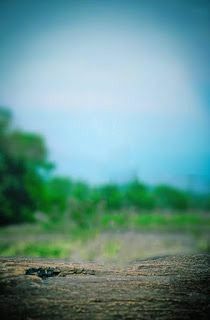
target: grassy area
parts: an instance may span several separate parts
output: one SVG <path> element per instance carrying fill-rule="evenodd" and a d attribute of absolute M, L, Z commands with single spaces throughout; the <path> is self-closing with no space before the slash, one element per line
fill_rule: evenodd
<path fill-rule="evenodd" d="M 102 228 L 109 229 L 118 229 L 147 230 L 178 230 L 195 232 L 203 229 L 210 230 L 210 215 L 198 213 L 186 213 L 184 212 L 180 213 L 176 213 L 145 213 L 137 214 L 133 213 L 129 214 L 125 213 L 106 213 L 102 216 L 100 221 Z"/>
<path fill-rule="evenodd" d="M 74 260 L 95 260 L 101 262 L 125 262 L 134 259 L 143 258 L 156 255 L 169 254 L 199 252 L 210 252 L 210 240 L 209 236 L 210 224 L 210 215 L 195 213 L 130 213 L 116 212 L 114 213 L 104 213 L 96 217 L 88 227 L 83 228 L 66 221 L 55 223 L 17 225 L 6 227 L 0 229 L 0 255 L 5 256 L 29 256 L 59 258 L 68 258 Z"/>

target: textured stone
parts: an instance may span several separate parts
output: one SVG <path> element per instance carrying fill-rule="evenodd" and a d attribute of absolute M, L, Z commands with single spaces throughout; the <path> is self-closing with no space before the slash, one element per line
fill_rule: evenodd
<path fill-rule="evenodd" d="M 192 255 L 190 256 L 172 256 L 133 262 L 125 267 L 105 266 L 92 263 L 80 264 L 57 260 L 20 258 L 0 258 L 0 309 L 1 319 L 51 319 L 130 319 L 208 319 L 210 310 L 210 255 Z"/>

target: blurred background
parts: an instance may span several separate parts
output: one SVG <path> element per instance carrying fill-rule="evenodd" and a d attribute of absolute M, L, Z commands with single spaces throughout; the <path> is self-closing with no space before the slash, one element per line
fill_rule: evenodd
<path fill-rule="evenodd" d="M 0 37 L 1 41 L 0 68 L 0 256 L 32 256 L 70 259 L 74 261 L 92 261 L 124 264 L 134 260 L 163 255 L 202 252 L 210 252 L 210 149 L 209 142 L 210 98 L 209 58 L 210 50 L 210 4 L 208 0 L 120 0 L 79 0 L 75 1 L 55 0 L 0 0 Z"/>

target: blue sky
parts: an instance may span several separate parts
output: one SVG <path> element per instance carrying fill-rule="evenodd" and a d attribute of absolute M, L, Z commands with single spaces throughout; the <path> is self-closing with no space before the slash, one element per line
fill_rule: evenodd
<path fill-rule="evenodd" d="M 58 172 L 95 183 L 110 181 L 124 181 L 136 175 L 149 182 L 168 181 L 176 183 L 187 181 L 189 176 L 194 176 L 197 182 L 210 180 L 209 163 L 210 158 L 209 137 L 209 121 L 210 117 L 209 94 L 209 23 L 210 7 L 208 1 L 165 0 L 147 1 L 47 1 L 14 1 L 0 1 L 0 37 L 1 41 L 0 64 L 1 74 L 0 103 L 9 107 L 14 111 L 17 125 L 27 130 L 39 132 L 45 136 L 51 157 L 56 163 Z"/>

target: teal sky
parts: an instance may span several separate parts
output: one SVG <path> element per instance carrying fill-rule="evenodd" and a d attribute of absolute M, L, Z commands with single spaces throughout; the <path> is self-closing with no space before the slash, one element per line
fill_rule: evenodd
<path fill-rule="evenodd" d="M 149 1 L 87 1 L 48 1 L 0 0 L 0 39 L 1 43 L 0 60 L 0 104 L 10 107 L 14 111 L 17 126 L 28 130 L 42 133 L 45 137 L 49 148 L 51 159 L 57 162 L 57 172 L 94 183 L 109 181 L 124 181 L 136 175 L 149 182 L 166 181 L 186 184 L 190 175 L 198 182 L 207 183 L 210 179 L 209 164 L 210 158 L 209 135 L 210 105 L 209 53 L 210 45 L 209 34 L 210 8 L 209 1 L 163 0 Z"/>

